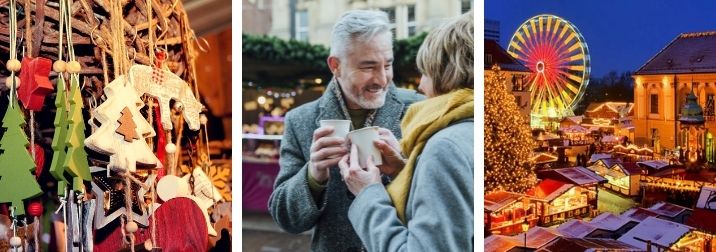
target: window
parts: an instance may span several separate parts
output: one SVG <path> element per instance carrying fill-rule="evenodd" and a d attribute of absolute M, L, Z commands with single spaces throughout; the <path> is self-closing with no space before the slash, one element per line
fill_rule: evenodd
<path fill-rule="evenodd" d="M 309 32 L 308 11 L 306 10 L 300 10 L 296 12 L 295 19 L 295 34 L 294 38 L 299 41 L 306 41 L 306 43 L 309 39 Z"/>
<path fill-rule="evenodd" d="M 396 40 L 396 8 L 394 7 L 390 7 L 392 8 L 382 8 L 381 11 L 383 11 L 387 13 L 389 19 L 391 31 L 394 40 L 395 38 Z"/>
<path fill-rule="evenodd" d="M 707 94 L 707 99 L 705 109 L 705 115 L 708 116 L 713 116 L 715 115 L 714 106 L 714 94 Z"/>
<path fill-rule="evenodd" d="M 653 114 L 658 114 L 659 110 L 658 109 L 658 94 L 651 94 L 650 105 L 650 113 Z"/>
<path fill-rule="evenodd" d="M 462 0 L 461 3 L 461 13 L 465 13 L 471 10 L 472 8 L 472 0 Z"/>
<path fill-rule="evenodd" d="M 408 20 L 407 25 L 408 35 L 409 37 L 415 35 L 417 31 L 416 26 L 416 20 L 415 5 L 409 5 L 407 6 L 408 14 Z"/>

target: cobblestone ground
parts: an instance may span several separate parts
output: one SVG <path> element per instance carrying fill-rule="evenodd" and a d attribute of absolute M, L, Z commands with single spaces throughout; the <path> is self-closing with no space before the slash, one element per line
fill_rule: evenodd
<path fill-rule="evenodd" d="M 242 251 L 255 252 L 278 252 L 309 251 L 311 240 L 311 233 L 307 232 L 300 234 L 292 234 L 282 231 L 273 221 L 268 213 L 244 213 L 242 217 Z"/>

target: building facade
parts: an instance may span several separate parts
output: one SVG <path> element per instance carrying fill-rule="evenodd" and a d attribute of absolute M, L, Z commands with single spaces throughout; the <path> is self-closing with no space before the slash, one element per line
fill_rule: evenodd
<path fill-rule="evenodd" d="M 507 78 L 506 89 L 512 92 L 521 114 L 525 117 L 525 121 L 529 124 L 531 119 L 531 94 L 526 83 L 524 83 L 525 77 L 532 72 L 531 70 L 522 64 L 509 54 L 499 45 L 497 41 L 485 38 L 484 42 L 485 56 L 484 54 L 485 77 L 494 76 L 495 72 L 492 67 L 497 65 Z"/>
<path fill-rule="evenodd" d="M 714 132 L 716 132 L 716 116 L 714 108 L 714 102 L 716 95 L 716 30 L 711 32 L 683 33 L 678 36 L 634 73 L 634 113 L 633 122 L 635 129 L 634 143 L 639 146 L 649 146 L 659 153 L 663 150 L 672 150 L 684 143 L 685 138 L 679 121 L 682 109 L 687 101 L 688 94 L 693 91 L 697 101 L 703 110 L 705 133 L 703 143 L 699 143 L 699 147 L 705 150 L 707 162 L 714 162 Z"/>
<path fill-rule="evenodd" d="M 272 26 L 269 34 L 284 39 L 294 39 L 326 46 L 330 46 L 330 37 L 333 26 L 343 13 L 349 10 L 360 9 L 384 10 L 389 16 L 395 39 L 403 39 L 429 30 L 442 22 L 447 18 L 454 17 L 472 9 L 473 2 L 462 0 L 432 1 L 422 0 L 284 0 L 273 0 L 272 15 Z"/>

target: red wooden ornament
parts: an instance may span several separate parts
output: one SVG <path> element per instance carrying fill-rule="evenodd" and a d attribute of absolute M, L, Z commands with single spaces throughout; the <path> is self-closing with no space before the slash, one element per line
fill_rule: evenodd
<path fill-rule="evenodd" d="M 19 99 L 27 110 L 37 111 L 41 110 L 46 96 L 55 89 L 49 79 L 49 75 L 52 67 L 52 61 L 46 58 L 40 57 L 36 58 L 24 57 L 21 64 L 20 81 L 21 85 L 18 89 L 18 95 Z"/>
<path fill-rule="evenodd" d="M 150 217 L 149 223 L 152 223 L 152 219 L 156 218 L 156 241 L 155 247 L 161 247 L 163 251 L 207 251 L 209 242 L 208 237 L 207 228 L 202 212 L 197 204 L 191 199 L 179 197 L 170 200 L 161 205 Z M 123 241 L 122 231 L 120 225 L 115 225 L 113 230 L 109 234 L 96 232 L 94 239 L 94 251 L 119 251 L 126 248 Z M 151 240 L 151 226 L 148 228 L 141 228 L 133 234 L 135 237 L 135 245 L 142 246 L 147 239 Z"/>
<path fill-rule="evenodd" d="M 36 166 L 35 171 L 36 180 L 40 181 L 39 180 L 39 178 L 43 170 L 45 161 L 45 155 L 44 150 L 39 144 L 35 144 L 34 146 L 35 152 L 35 156 L 34 158 Z M 32 156 L 32 150 L 29 146 L 28 149 L 28 154 L 29 152 Z"/>

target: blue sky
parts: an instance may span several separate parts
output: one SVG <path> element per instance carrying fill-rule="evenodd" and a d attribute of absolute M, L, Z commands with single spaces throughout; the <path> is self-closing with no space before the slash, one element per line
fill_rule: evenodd
<path fill-rule="evenodd" d="M 679 34 L 685 32 L 716 31 L 716 0 L 689 1 L 643 0 L 602 0 L 598 1 L 562 0 L 485 0 L 485 18 L 500 21 L 500 44 L 506 49 L 510 38 L 519 25 L 530 17 L 540 14 L 554 14 L 572 22 L 582 33 L 590 50 L 593 77 L 601 77 L 611 71 L 635 71 Z"/>

